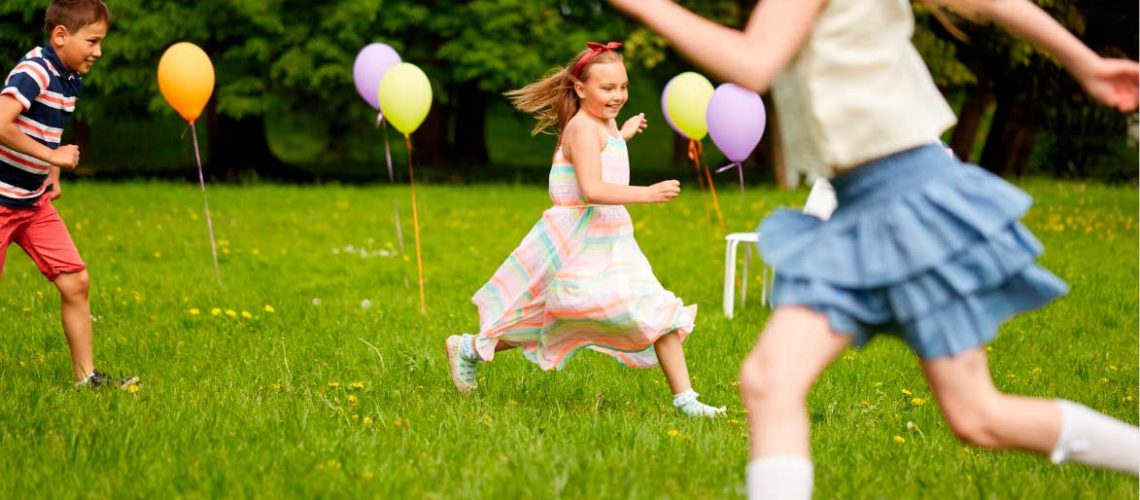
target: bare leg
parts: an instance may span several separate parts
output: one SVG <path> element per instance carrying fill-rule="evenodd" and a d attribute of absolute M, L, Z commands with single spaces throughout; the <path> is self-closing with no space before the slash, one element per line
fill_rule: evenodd
<path fill-rule="evenodd" d="M 89 276 L 86 270 L 75 273 L 62 273 L 53 282 L 61 294 L 61 314 L 62 324 L 68 343 L 72 359 L 74 375 L 77 381 L 81 381 L 94 372 L 94 366 L 92 348 L 92 324 L 88 297 L 89 283 Z"/>
<path fill-rule="evenodd" d="M 499 340 L 495 346 L 495 352 L 500 352 L 506 350 L 512 349 L 518 347 Z M 470 344 L 473 352 L 475 350 L 476 346 L 475 342 L 479 335 L 471 335 L 470 340 Z"/>
<path fill-rule="evenodd" d="M 923 361 L 923 369 L 951 429 L 961 440 L 989 448 L 1013 448 L 1048 454 L 1056 443 L 1060 432 L 1060 410 L 1056 401 L 1001 394 L 993 385 L 984 348 L 980 347 L 952 356 Z"/>
<path fill-rule="evenodd" d="M 691 382 L 680 337 L 674 331 L 659 338 L 654 345 L 658 360 L 673 394 L 679 394 L 691 388 Z"/>
<path fill-rule="evenodd" d="M 740 377 L 743 402 L 749 414 L 752 459 L 770 456 L 793 456 L 806 458 L 810 456 L 809 421 L 806 409 L 806 397 L 812 385 L 826 366 L 852 342 L 853 337 L 832 332 L 824 315 L 804 307 L 781 307 L 773 313 L 758 343 L 744 363 Z"/>

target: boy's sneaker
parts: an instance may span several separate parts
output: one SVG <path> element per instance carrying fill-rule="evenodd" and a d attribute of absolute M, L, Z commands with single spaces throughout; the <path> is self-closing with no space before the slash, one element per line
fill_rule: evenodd
<path fill-rule="evenodd" d="M 110 387 L 114 386 L 122 390 L 127 390 L 132 386 L 136 386 L 140 380 L 138 376 L 132 376 L 114 379 L 99 371 L 96 370 L 84 380 L 76 384 L 77 387 L 89 387 L 93 388 Z"/>
<path fill-rule="evenodd" d="M 471 341 L 466 336 L 452 335 L 446 339 L 446 348 L 450 371 L 452 381 L 461 394 L 471 394 L 476 388 L 476 369 L 477 361 L 472 359 L 465 358 L 463 355 L 462 343 L 466 341 Z"/>

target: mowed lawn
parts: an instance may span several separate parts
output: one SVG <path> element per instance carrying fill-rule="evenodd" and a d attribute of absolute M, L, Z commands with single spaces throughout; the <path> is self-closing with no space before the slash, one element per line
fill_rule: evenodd
<path fill-rule="evenodd" d="M 543 372 L 512 351 L 480 367 L 478 393 L 462 398 L 451 387 L 442 343 L 448 334 L 477 330 L 478 314 L 469 300 L 549 205 L 544 187 L 515 185 L 417 186 L 428 314 L 420 314 L 411 205 L 407 186 L 284 186 L 260 184 L 209 186 L 223 284 L 215 282 L 201 192 L 191 184 L 69 182 L 58 205 L 90 267 L 97 362 L 104 372 L 142 376 L 137 392 L 75 390 L 59 318 L 59 296 L 17 247 L 9 250 L 0 293 L 0 498 L 317 497 L 733 498 L 742 495 L 748 436 L 736 377 L 769 312 L 758 304 L 759 261 L 751 266 L 749 301 L 730 322 L 721 313 L 724 236 L 706 214 L 706 199 L 694 184 L 670 205 L 631 207 L 638 240 L 664 286 L 700 308 L 696 330 L 685 346 L 696 389 L 711 403 L 728 405 L 727 418 L 690 421 L 675 410 L 660 370 L 629 370 L 596 353 L 583 352 L 559 372 Z M 819 381 L 809 399 L 818 498 L 1137 498 L 1137 480 L 1074 466 L 1056 467 L 1041 457 L 967 447 L 950 435 L 914 358 L 900 341 L 884 338 L 841 356 Z M 1072 399 L 1134 424 L 1138 421 L 1138 198 L 1136 188 L 1032 180 L 1019 183 L 1037 199 L 1025 222 L 1047 246 L 1041 263 L 1073 285 L 1069 297 L 1007 323 L 989 353 L 994 381 L 1006 392 Z M 719 193 L 728 231 L 751 230 L 771 209 L 801 204 L 807 193 L 751 188 L 743 196 L 727 183 Z M 393 221 L 396 208 L 403 224 L 403 253 Z"/>

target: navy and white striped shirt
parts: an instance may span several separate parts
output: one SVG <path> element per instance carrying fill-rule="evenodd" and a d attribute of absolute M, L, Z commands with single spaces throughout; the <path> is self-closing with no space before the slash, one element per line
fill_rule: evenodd
<path fill-rule="evenodd" d="M 16 119 L 17 127 L 27 135 L 47 147 L 54 149 L 59 147 L 63 129 L 75 109 L 77 99 L 82 91 L 82 80 L 79 73 L 69 70 L 62 62 L 51 46 L 36 48 L 26 54 L 9 73 L 0 94 L 12 96 L 22 105 L 23 111 Z M 0 145 L 0 205 L 12 207 L 31 207 L 44 193 L 46 180 L 51 168 L 50 164 Z"/>

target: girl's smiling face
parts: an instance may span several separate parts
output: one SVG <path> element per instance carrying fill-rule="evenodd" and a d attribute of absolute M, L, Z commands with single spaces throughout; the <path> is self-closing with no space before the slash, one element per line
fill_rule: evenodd
<path fill-rule="evenodd" d="M 583 108 L 592 115 L 603 120 L 614 120 L 628 99 L 628 77 L 623 62 L 594 63 L 589 66 L 585 82 L 575 82 L 575 90 L 581 102 Z"/>

